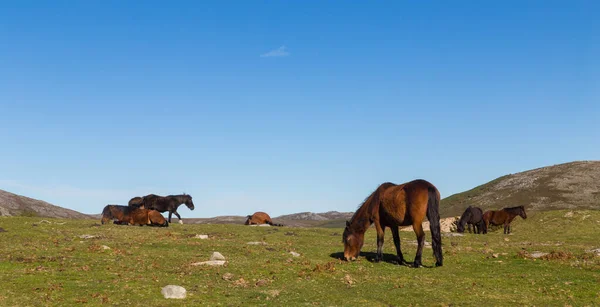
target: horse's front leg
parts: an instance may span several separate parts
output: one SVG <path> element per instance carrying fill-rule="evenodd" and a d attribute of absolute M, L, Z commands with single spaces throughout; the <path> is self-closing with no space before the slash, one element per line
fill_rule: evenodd
<path fill-rule="evenodd" d="M 508 230 L 509 224 L 505 223 L 504 226 L 504 234 L 508 234 Z"/>
<path fill-rule="evenodd" d="M 385 226 L 382 226 L 379 222 L 375 222 L 376 229 L 377 233 L 377 251 L 375 259 L 375 262 L 380 262 L 383 258 L 383 248 L 385 232 Z"/>
<path fill-rule="evenodd" d="M 168 218 L 168 222 L 171 223 L 172 212 L 170 211 L 169 210 Z"/>
<path fill-rule="evenodd" d="M 393 237 L 393 239 L 396 249 L 398 260 L 399 265 L 401 265 L 405 264 L 405 259 L 404 261 L 403 255 L 401 251 L 400 239 L 399 235 L 399 231 L 398 226 L 392 226 L 391 229 Z"/>
<path fill-rule="evenodd" d="M 180 216 L 177 211 L 172 212 L 176 215 L 179 220 L 179 223 L 182 224 L 183 224 L 183 223 Z"/>
<path fill-rule="evenodd" d="M 416 269 L 417 268 L 422 266 L 422 253 L 424 245 L 425 238 L 425 234 L 423 230 L 422 224 L 421 222 L 417 223 L 413 223 L 413 228 L 417 237 L 418 246 L 417 251 L 413 265 Z"/>

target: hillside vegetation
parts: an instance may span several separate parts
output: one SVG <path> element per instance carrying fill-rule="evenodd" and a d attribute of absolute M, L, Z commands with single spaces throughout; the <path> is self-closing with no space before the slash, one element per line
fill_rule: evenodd
<path fill-rule="evenodd" d="M 72 210 L 53 205 L 44 201 L 38 200 L 31 198 L 11 193 L 6 191 L 0 190 L 0 216 L 23 216 L 21 215 L 30 216 L 48 217 L 61 218 L 75 218 L 79 219 L 84 218 L 91 218 L 88 215 Z"/>
<path fill-rule="evenodd" d="M 440 208 L 442 217 L 461 215 L 466 207 L 470 205 L 480 207 L 485 210 L 524 205 L 527 211 L 543 211 L 565 209 L 600 209 L 600 161 L 580 161 L 545 167 L 514 174 L 504 176 L 474 188 L 468 191 L 452 195 L 442 200 Z"/>
<path fill-rule="evenodd" d="M 50 219 L 46 221 L 33 217 L 0 217 L 0 280 L 3 290 L 0 294 L 0 306 L 71 306 L 75 305 L 168 306 L 229 306 L 252 305 L 281 306 L 410 306 L 461 306 L 500 305 L 573 306 L 600 305 L 598 289 L 600 264 L 598 233 L 600 226 L 600 211 L 553 211 L 531 213 L 526 221 L 519 218 L 513 221 L 513 235 L 493 232 L 487 235 L 443 236 L 444 267 L 412 269 L 394 264 L 394 248 L 390 232 L 386 232 L 385 262 L 370 263 L 376 249 L 375 230 L 367 231 L 362 255 L 357 262 L 348 263 L 338 259 L 343 249 L 341 238 L 342 229 L 270 227 L 253 227 L 238 225 L 173 224 L 168 228 L 108 225 L 100 226 L 93 220 Z M 187 289 L 187 298 L 180 300 L 166 300 L 161 294 L 161 288 L 168 285 L 179 285 Z M 405 258 L 412 260 L 416 250 L 414 232 L 400 232 Z M 194 266 L 196 262 L 207 260 L 214 251 L 222 253 L 227 261 L 224 267 Z M 425 247 L 422 263 L 430 266 L 434 262 L 431 248 Z M 537 259 L 531 259 L 536 252 L 549 253 Z M 206 241 L 196 238 L 197 234 L 208 234 Z M 299 257 L 291 256 L 290 251 L 300 253 Z"/>

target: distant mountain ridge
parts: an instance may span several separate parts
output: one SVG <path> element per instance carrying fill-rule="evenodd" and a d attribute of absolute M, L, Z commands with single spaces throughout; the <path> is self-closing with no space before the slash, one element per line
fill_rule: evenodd
<path fill-rule="evenodd" d="M 72 210 L 53 205 L 47 202 L 19 195 L 2 190 L 0 190 L 0 216 L 19 216 L 24 215 L 57 218 L 67 218 L 82 219 L 91 218 L 91 216 Z"/>

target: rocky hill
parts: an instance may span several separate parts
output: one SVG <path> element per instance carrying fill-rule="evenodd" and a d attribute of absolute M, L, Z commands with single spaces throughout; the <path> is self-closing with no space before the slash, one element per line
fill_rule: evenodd
<path fill-rule="evenodd" d="M 507 175 L 496 179 L 467 191 L 444 198 L 441 202 L 440 209 L 442 217 L 460 215 L 467 206 L 471 205 L 480 207 L 485 210 L 521 205 L 525 206 L 527 211 L 543 211 L 565 209 L 600 209 L 600 161 L 579 161 L 534 169 L 519 173 Z"/>
<path fill-rule="evenodd" d="M 38 200 L 4 191 L 0 189 L 0 216 L 20 216 L 22 215 L 57 218 L 74 218 L 78 219 L 87 218 L 91 218 L 88 215 L 72 210 L 53 205 L 44 201 Z"/>
<path fill-rule="evenodd" d="M 349 219 L 353 216 L 353 212 L 346 212 L 328 211 L 330 212 L 321 213 L 303 212 L 294 214 L 284 215 L 278 217 L 275 219 L 290 220 L 305 220 L 322 221 L 338 219 Z"/>

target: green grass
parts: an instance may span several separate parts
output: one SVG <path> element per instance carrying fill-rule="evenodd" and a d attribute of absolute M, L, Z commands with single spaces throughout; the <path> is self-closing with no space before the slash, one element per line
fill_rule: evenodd
<path fill-rule="evenodd" d="M 98 221 L 46 219 L 52 223 L 40 223 L 41 218 L 29 217 L 0 218 L 0 226 L 7 232 L 0 232 L 0 306 L 65 306 L 76 305 L 165 306 L 196 305 L 355 306 L 366 304 L 373 306 L 418 306 L 479 305 L 506 306 L 510 305 L 565 306 L 600 305 L 600 258 L 585 251 L 599 247 L 600 211 L 577 211 L 572 218 L 564 218 L 565 211 L 532 213 L 527 220 L 516 219 L 513 223 L 513 234 L 507 236 L 498 231 L 485 235 L 467 234 L 463 237 L 443 237 L 444 267 L 412 269 L 387 262 L 373 263 L 362 257 L 357 262 L 347 263 L 330 256 L 343 251 L 340 228 L 323 228 L 251 227 L 240 225 L 173 225 L 168 228 L 139 227 L 110 225 L 94 226 Z M 189 293 L 185 300 L 167 300 L 160 295 L 161 288 L 170 284 L 184 286 Z M 191 263 L 208 260 L 213 251 L 220 251 L 229 260 L 225 268 L 192 266 Z M 405 257 L 412 259 L 416 251 L 414 232 L 401 232 Z M 522 251 L 565 252 L 561 257 L 547 260 L 523 258 Z M 375 230 L 367 231 L 364 253 L 375 252 Z M 391 260 L 394 248 L 389 229 L 386 235 L 385 252 Z M 434 263 L 431 248 L 425 248 L 423 261 L 426 266 Z M 210 240 L 200 240 L 192 237 L 197 234 L 210 234 Z M 269 245 L 247 245 L 252 241 L 264 241 Z M 292 258 L 289 251 L 301 252 L 302 257 Z M 79 239 L 84 234 L 99 236 L 93 239 Z M 224 273 L 234 274 L 231 280 L 223 280 Z M 104 251 L 102 244 L 111 248 Z"/>

